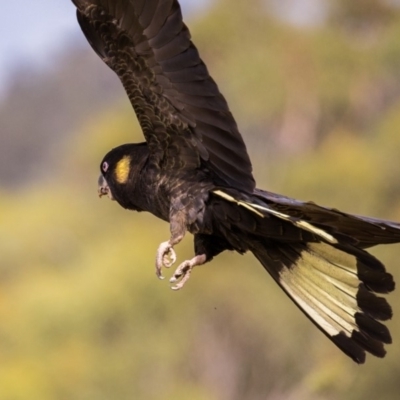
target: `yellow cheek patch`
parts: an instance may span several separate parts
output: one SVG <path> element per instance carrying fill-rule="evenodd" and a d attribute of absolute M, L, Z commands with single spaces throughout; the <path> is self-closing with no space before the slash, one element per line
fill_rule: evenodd
<path fill-rule="evenodd" d="M 116 165 L 114 174 L 116 179 L 118 183 L 123 184 L 127 182 L 129 176 L 130 168 L 131 157 L 129 156 L 124 156 Z"/>

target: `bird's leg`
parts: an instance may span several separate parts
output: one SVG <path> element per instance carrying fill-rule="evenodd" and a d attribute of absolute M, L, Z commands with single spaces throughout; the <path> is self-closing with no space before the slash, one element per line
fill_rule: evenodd
<path fill-rule="evenodd" d="M 165 241 L 167 242 L 162 242 L 159 246 L 157 252 L 156 260 L 156 264 L 157 276 L 160 278 L 162 278 L 161 274 L 161 270 L 162 266 L 169 268 L 176 260 L 176 254 L 170 241 Z"/>
<path fill-rule="evenodd" d="M 186 218 L 182 212 L 177 212 L 170 216 L 170 226 L 171 236 L 169 240 L 160 244 L 157 251 L 156 258 L 156 274 L 159 279 L 164 279 L 162 273 L 162 267 L 166 267 L 168 268 L 175 263 L 176 259 L 176 254 L 173 247 L 180 242 L 183 238 L 186 232 L 186 223 L 185 225 Z"/>
<path fill-rule="evenodd" d="M 162 272 L 162 267 L 166 267 L 168 268 L 175 263 L 176 259 L 176 254 L 173 248 L 174 245 L 179 243 L 182 240 L 183 236 L 178 238 L 172 238 L 169 240 L 161 243 L 158 248 L 156 256 L 156 274 L 159 279 L 164 279 Z"/>
<path fill-rule="evenodd" d="M 184 261 L 178 266 L 170 280 L 171 283 L 177 283 L 171 287 L 174 290 L 178 290 L 182 288 L 188 280 L 194 267 L 205 264 L 213 259 L 213 257 L 227 249 L 232 249 L 230 245 L 223 239 L 215 236 L 203 234 L 195 234 L 194 239 L 195 257 L 189 260 Z"/>
<path fill-rule="evenodd" d="M 177 284 L 171 287 L 173 290 L 177 290 L 181 289 L 190 277 L 192 271 L 195 266 L 201 265 L 207 262 L 206 254 L 200 254 L 202 255 L 197 255 L 190 260 L 186 260 L 179 265 L 175 271 L 170 281 L 172 283 L 178 282 Z"/>

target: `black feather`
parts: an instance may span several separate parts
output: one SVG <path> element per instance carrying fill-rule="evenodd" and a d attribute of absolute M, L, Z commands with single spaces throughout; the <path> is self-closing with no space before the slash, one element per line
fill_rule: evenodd
<path fill-rule="evenodd" d="M 175 0 L 154 0 L 140 1 L 118 0 L 74 0 L 78 10 L 78 20 L 88 41 L 96 52 L 118 75 L 137 115 L 150 149 L 150 157 L 162 168 L 169 169 L 173 166 L 179 165 L 188 168 L 207 166 L 220 181 L 251 192 L 255 186 L 251 164 L 245 145 L 225 100 L 210 76 L 195 47 L 190 40 L 190 34 L 183 22 L 179 3 Z M 202 143 L 202 133 L 196 129 L 198 121 L 208 122 L 209 126 L 208 136 L 213 136 L 219 146 L 214 146 L 211 141 L 208 146 Z M 241 156 L 239 162 L 222 161 L 222 157 L 233 147 Z M 194 160 L 197 156 L 197 166 L 187 162 L 179 148 L 190 146 Z M 217 155 L 210 164 L 208 151 Z M 161 123 L 156 130 L 154 126 L 158 119 Z"/>
<path fill-rule="evenodd" d="M 234 250 L 241 254 L 250 251 L 307 317 L 337 346 L 356 362 L 363 363 L 367 352 L 379 357 L 385 356 L 384 344 L 391 343 L 390 331 L 382 322 L 392 318 L 391 307 L 385 298 L 376 295 L 394 291 L 394 281 L 381 262 L 364 249 L 375 245 L 400 242 L 400 224 L 346 213 L 309 202 L 303 202 L 255 188 L 251 164 L 242 138 L 227 104 L 190 39 L 190 33 L 183 21 L 178 0 L 72 0 L 77 7 L 78 21 L 88 41 L 99 57 L 117 73 L 129 97 L 145 136 L 146 143 L 122 145 L 110 151 L 102 160 L 98 194 L 107 194 L 125 208 L 138 211 L 147 211 L 170 223 L 171 239 L 161 244 L 157 254 L 156 269 L 159 277 L 164 258 L 188 231 L 194 234 L 195 258 L 187 261 L 184 268 L 175 272 L 174 279 L 182 279 L 180 288 L 188 278 L 193 267 L 210 260 L 224 250 Z"/>

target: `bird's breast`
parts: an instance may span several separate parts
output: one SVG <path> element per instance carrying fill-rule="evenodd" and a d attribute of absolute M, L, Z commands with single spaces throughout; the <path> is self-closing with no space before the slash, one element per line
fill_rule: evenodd
<path fill-rule="evenodd" d="M 214 187 L 213 183 L 208 181 L 204 176 L 200 176 L 196 171 L 169 171 L 157 170 L 153 168 L 141 174 L 140 182 L 137 186 L 136 192 L 136 196 L 140 202 L 139 207 L 166 221 L 170 221 L 170 215 L 178 212 L 184 214 L 188 230 L 195 234 L 201 228 L 204 212 L 209 195 L 209 193 Z"/>

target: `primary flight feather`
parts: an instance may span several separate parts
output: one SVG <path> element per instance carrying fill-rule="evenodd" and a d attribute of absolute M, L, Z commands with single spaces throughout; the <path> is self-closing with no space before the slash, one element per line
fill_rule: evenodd
<path fill-rule="evenodd" d="M 391 308 L 384 297 L 376 295 L 394 290 L 393 279 L 379 260 L 367 252 L 366 248 L 379 244 L 400 242 L 400 224 L 348 214 L 311 203 L 305 203 L 256 188 L 250 160 L 244 142 L 226 102 L 191 41 L 189 30 L 183 22 L 178 0 L 72 0 L 77 8 L 78 21 L 89 43 L 102 60 L 119 76 L 140 123 L 146 142 L 138 144 L 125 144 L 110 151 L 100 164 L 99 195 L 108 195 L 126 209 L 149 212 L 170 223 L 170 238 L 159 246 L 156 257 L 156 274 L 162 279 L 161 270 L 176 261 L 174 248 L 189 230 L 194 236 L 195 257 L 180 264 L 171 279 L 174 289 L 180 289 L 189 278 L 194 267 L 204 264 L 225 250 L 234 250 L 240 253 L 251 251 L 273 278 L 310 320 L 346 354 L 359 363 L 364 363 L 366 351 L 379 357 L 385 356 L 384 344 L 392 342 L 390 334 L 383 322 L 392 317 Z"/>

